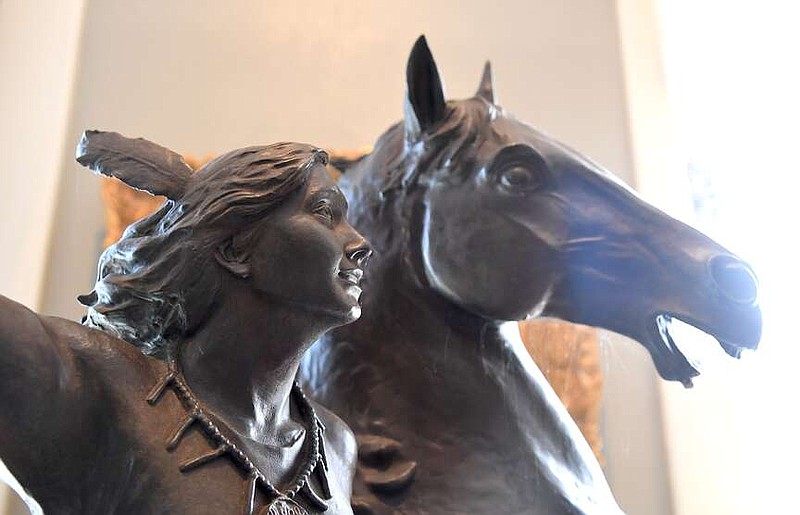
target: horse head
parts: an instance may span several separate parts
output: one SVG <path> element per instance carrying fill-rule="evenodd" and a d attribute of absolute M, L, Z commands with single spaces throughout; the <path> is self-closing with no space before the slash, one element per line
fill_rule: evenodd
<path fill-rule="evenodd" d="M 359 467 L 354 487 L 356 513 L 619 513 L 601 468 L 567 412 L 529 356 L 511 322 L 542 315 L 604 328 L 636 339 L 649 350 L 662 377 L 689 385 L 698 371 L 670 334 L 670 321 L 677 318 L 715 336 L 731 356 L 758 345 L 761 323 L 755 276 L 746 264 L 705 236 L 652 207 L 598 165 L 513 117 L 496 104 L 488 65 L 474 98 L 447 102 L 438 71 L 424 38 L 419 38 L 408 60 L 405 119 L 380 136 L 371 154 L 348 166 L 339 184 L 350 200 L 350 221 L 377 249 L 364 278 L 363 314 L 360 321 L 330 332 L 311 350 L 302 373 L 309 392 L 344 418 L 360 438 Z"/>
<path fill-rule="evenodd" d="M 756 349 L 762 325 L 755 274 L 747 264 L 709 238 L 651 206 L 610 173 L 573 150 L 512 117 L 495 102 L 489 63 L 474 98 L 446 102 L 440 75 L 423 36 L 414 47 L 408 62 L 405 119 L 378 139 L 374 152 L 357 165 L 344 183 L 353 197 L 355 222 L 385 254 L 403 253 L 420 281 L 457 306 L 486 319 L 507 321 L 546 316 L 607 329 L 634 339 L 647 348 L 661 377 L 688 385 L 699 372 L 689 351 L 669 331 L 674 318 L 714 336 L 727 353 L 738 358 L 743 349 Z"/>

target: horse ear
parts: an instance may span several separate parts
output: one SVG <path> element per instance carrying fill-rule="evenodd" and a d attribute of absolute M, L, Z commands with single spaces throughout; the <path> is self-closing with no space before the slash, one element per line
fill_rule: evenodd
<path fill-rule="evenodd" d="M 482 98 L 491 104 L 496 104 L 493 88 L 493 82 L 491 65 L 490 61 L 487 60 L 484 67 L 480 84 L 475 96 L 479 98 Z"/>
<path fill-rule="evenodd" d="M 406 73 L 407 87 L 405 109 L 406 133 L 416 138 L 444 117 L 446 104 L 443 87 L 436 64 L 431 53 L 424 35 L 418 38 L 413 47 L 409 57 Z"/>

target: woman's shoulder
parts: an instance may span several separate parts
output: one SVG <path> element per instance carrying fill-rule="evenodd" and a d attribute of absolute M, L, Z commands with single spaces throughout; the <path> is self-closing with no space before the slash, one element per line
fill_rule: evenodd
<path fill-rule="evenodd" d="M 326 447 L 326 452 L 335 456 L 344 465 L 348 467 L 355 467 L 357 452 L 357 445 L 354 433 L 342 419 L 328 409 L 312 400 L 311 402 L 314 407 L 318 417 L 325 427 L 324 436 Z"/>
<path fill-rule="evenodd" d="M 144 355 L 136 346 L 109 333 L 58 317 L 41 316 L 42 323 L 52 337 L 64 360 L 73 362 L 73 371 L 82 376 L 91 378 L 96 387 L 118 389 L 122 384 L 135 390 L 152 384 L 165 370 L 166 364 L 159 360 Z"/>
<path fill-rule="evenodd" d="M 159 372 L 154 360 L 141 355 L 135 347 L 110 335 L 62 318 L 38 315 L 20 304 L 0 297 L 0 398 L 4 402 L 0 417 L 0 456 L 11 472 L 26 488 L 51 482 L 59 483 L 79 477 L 96 465 L 97 456 L 111 443 L 119 440 L 109 437 L 115 428 L 113 418 L 130 398 L 144 398 Z"/>
<path fill-rule="evenodd" d="M 62 347 L 67 351 L 86 356 L 98 355 L 105 359 L 118 359 L 133 360 L 146 359 L 144 355 L 131 344 L 109 333 L 69 320 L 60 317 L 40 315 L 41 322 L 56 344 Z"/>
<path fill-rule="evenodd" d="M 317 416 L 325 427 L 323 438 L 329 473 L 329 481 L 336 484 L 336 490 L 341 491 L 343 497 L 349 499 L 352 493 L 352 483 L 356 468 L 357 460 L 357 444 L 354 434 L 344 421 L 332 412 L 315 402 L 311 401 L 316 411 Z"/>
<path fill-rule="evenodd" d="M 94 368 L 117 368 L 121 365 L 133 366 L 138 365 L 147 368 L 148 362 L 156 361 L 146 356 L 134 345 L 104 331 L 83 325 L 74 321 L 58 317 L 41 315 L 39 319 L 54 343 L 63 353 L 80 359 L 82 365 Z"/>
<path fill-rule="evenodd" d="M 26 307 L 5 297 L 0 296 L 0 381 L 7 387 L 2 390 L 12 393 L 26 389 L 29 382 L 39 390 L 60 391 L 69 390 L 75 393 L 86 373 L 112 368 L 120 369 L 131 368 L 142 370 L 147 369 L 146 362 L 151 359 L 146 357 L 132 345 L 111 335 L 62 318 L 37 314 Z"/>

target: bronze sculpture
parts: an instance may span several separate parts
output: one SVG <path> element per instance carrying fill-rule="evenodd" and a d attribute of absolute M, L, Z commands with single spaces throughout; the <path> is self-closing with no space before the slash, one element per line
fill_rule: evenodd
<path fill-rule="evenodd" d="M 342 416 L 355 431 L 360 445 L 354 500 L 355 513 L 615 513 L 619 510 L 596 461 L 574 425 L 522 347 L 516 327 L 504 322 L 543 315 L 608 329 L 637 340 L 648 349 L 661 376 L 688 385 L 698 372 L 668 331 L 675 317 L 715 336 L 727 353 L 738 358 L 742 349 L 756 349 L 762 327 L 755 276 L 747 265 L 704 235 L 654 209 L 607 172 L 579 154 L 513 118 L 495 103 L 489 65 L 474 98 L 446 102 L 439 74 L 424 38 L 418 39 L 408 61 L 405 119 L 380 136 L 372 153 L 351 166 L 340 182 L 350 201 L 352 223 L 373 242 L 378 252 L 365 279 L 364 313 L 360 321 L 327 334 L 311 351 L 301 370 L 310 394 Z"/>
<path fill-rule="evenodd" d="M 326 329 L 354 321 L 360 314 L 360 278 L 371 249 L 365 239 L 345 221 L 346 200 L 325 171 L 326 153 L 308 145 L 285 143 L 237 150 L 223 155 L 192 174 L 177 154 L 143 140 L 133 140 L 111 133 L 88 131 L 78 147 L 78 161 L 98 172 L 117 177 L 133 186 L 169 198 L 157 212 L 131 226 L 120 241 L 102 254 L 95 291 L 80 298 L 89 308 L 83 325 L 37 314 L 0 296 L 0 394 L 4 406 L 0 432 L 0 456 L 30 496 L 48 513 L 213 513 L 260 514 L 351 513 L 349 501 L 356 446 L 351 432 L 336 416 L 307 399 L 293 380 L 302 354 Z"/>

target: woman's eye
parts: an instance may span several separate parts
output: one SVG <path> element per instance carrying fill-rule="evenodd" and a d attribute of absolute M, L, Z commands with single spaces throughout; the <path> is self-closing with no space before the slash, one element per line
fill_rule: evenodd
<path fill-rule="evenodd" d="M 505 169 L 500 172 L 498 179 L 499 184 L 505 189 L 512 191 L 529 191 L 535 188 L 539 184 L 534 172 L 528 168 L 520 166 L 514 166 Z"/>
<path fill-rule="evenodd" d="M 314 214 L 324 219 L 329 222 L 333 222 L 334 218 L 334 213 L 332 208 L 328 202 L 322 202 L 316 205 L 314 209 Z"/>

